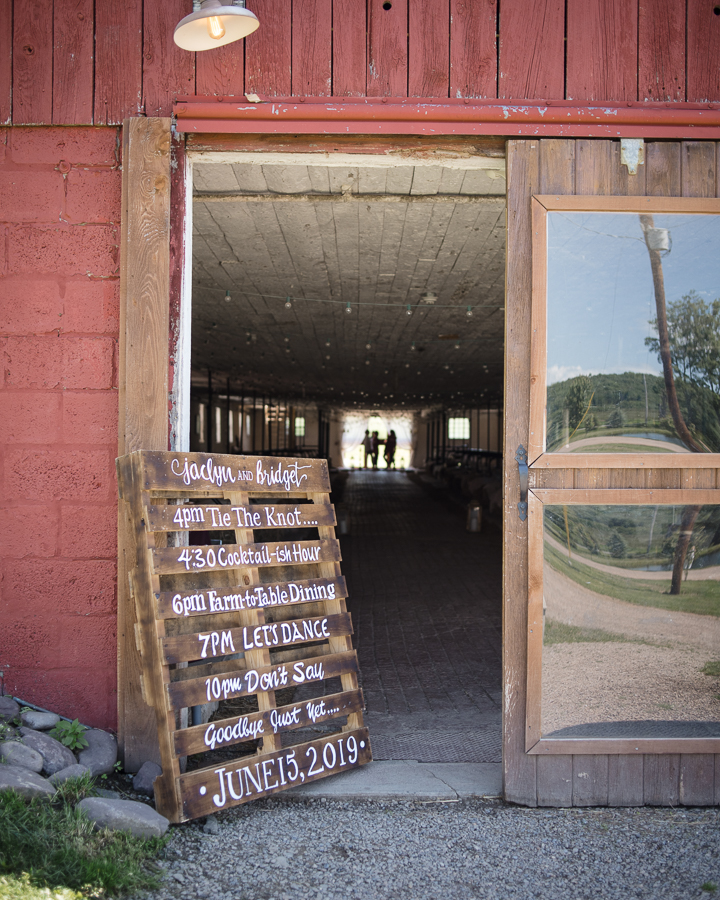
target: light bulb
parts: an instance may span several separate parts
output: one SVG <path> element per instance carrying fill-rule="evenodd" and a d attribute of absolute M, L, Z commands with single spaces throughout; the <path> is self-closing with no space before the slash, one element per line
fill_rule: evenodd
<path fill-rule="evenodd" d="M 286 298 L 285 307 L 288 308 L 288 309 L 292 307 L 292 302 L 290 297 L 288 297 Z"/>
<path fill-rule="evenodd" d="M 406 310 L 407 315 L 410 316 L 412 315 L 412 309 L 410 305 L 408 303 Z"/>
<path fill-rule="evenodd" d="M 466 314 L 468 317 L 472 317 L 473 313 L 472 307 L 468 305 L 467 309 Z"/>
<path fill-rule="evenodd" d="M 215 40 L 219 40 L 224 37 L 226 32 L 221 19 L 216 16 L 211 16 L 207 18 L 207 28 L 209 36 Z"/>
<path fill-rule="evenodd" d="M 351 305 L 349 301 L 346 306 L 346 313 L 350 314 L 352 311 Z"/>

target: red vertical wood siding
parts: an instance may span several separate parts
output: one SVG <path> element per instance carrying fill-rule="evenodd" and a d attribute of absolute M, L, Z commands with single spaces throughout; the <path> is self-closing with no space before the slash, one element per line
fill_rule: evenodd
<path fill-rule="evenodd" d="M 298 96 L 330 96 L 332 91 L 332 0 L 305 0 L 293 6 L 292 39 L 292 71 L 291 76 L 292 94 Z"/>
<path fill-rule="evenodd" d="M 569 99 L 580 101 L 603 100 L 636 100 L 638 71 L 637 59 L 638 11 L 637 0 L 567 0 L 567 53 L 566 94 Z"/>
<path fill-rule="evenodd" d="M 687 101 L 692 102 L 720 101 L 720 16 L 714 11 L 720 8 L 720 4 L 715 0 L 688 0 L 687 11 Z"/>
<path fill-rule="evenodd" d="M 17 124 L 50 124 L 52 120 L 52 56 L 53 0 L 39 0 L 35 3 L 15 2 L 14 7 L 13 36 L 13 121 Z"/>
<path fill-rule="evenodd" d="M 685 42 L 680 38 L 685 32 L 686 0 L 640 0 L 638 12 L 638 99 L 654 101 L 683 101 L 685 97 Z"/>
<path fill-rule="evenodd" d="M 367 95 L 373 97 L 382 96 L 407 97 L 408 51 L 407 38 L 408 32 L 408 0 L 393 0 L 389 9 L 383 9 L 383 0 L 368 0 L 368 54 Z"/>
<path fill-rule="evenodd" d="M 421 97 L 448 97 L 450 64 L 450 7 L 449 0 L 434 0 L 430 3 L 420 0 L 410 0 L 409 6 L 408 41 L 408 96 Z"/>
<path fill-rule="evenodd" d="M 94 13 L 93 0 L 68 0 L 64 3 L 55 3 L 54 14 L 53 55 L 53 89 L 52 122 L 59 124 L 93 124 L 94 40 Z"/>
<path fill-rule="evenodd" d="M 141 112 L 142 96 L 142 72 L 143 68 L 142 51 L 143 7 L 142 0 L 96 0 L 95 11 L 95 71 L 94 124 L 120 124 L 125 117 L 137 116 Z"/>
<path fill-rule="evenodd" d="M 498 98 L 550 99 L 564 98 L 564 0 L 543 0 L 530 4 L 512 1 L 500 3 Z"/>
<path fill-rule="evenodd" d="M 146 116 L 163 116 L 171 106 L 174 98 L 178 95 L 193 93 L 195 88 L 195 54 L 183 50 L 176 45 L 173 39 L 174 29 L 179 20 L 193 10 L 188 0 L 163 0 L 162 3 L 144 3 L 143 41 L 143 90 L 144 108 Z"/>
<path fill-rule="evenodd" d="M 497 0 L 451 0 L 450 7 L 451 20 L 450 35 L 450 73 L 449 96 L 453 98 L 497 98 Z"/>
<path fill-rule="evenodd" d="M 224 96 L 242 96 L 244 91 L 245 41 L 238 41 L 222 47 L 204 52 L 195 54 L 195 71 L 196 77 L 195 92 L 200 95 L 209 96 L 213 95 Z"/>
<path fill-rule="evenodd" d="M 521 100 L 720 102 L 720 18 L 717 0 L 566 0 L 545 0 L 530 4 L 516 0 L 271 0 L 248 0 L 261 27 L 244 42 L 194 55 L 178 49 L 171 38 L 176 24 L 191 9 L 191 0 L 42 0 L 32 4 L 16 0 L 0 0 L 0 124 L 117 124 L 130 115 L 171 115 L 173 101 L 180 96 L 239 96 L 248 91 L 264 96 L 329 96 L 492 98 Z"/>
<path fill-rule="evenodd" d="M 12 0 L 0 0 L 0 124 L 9 124 L 12 120 L 12 60 L 13 28 L 12 23 L 13 17 Z"/>
<path fill-rule="evenodd" d="M 291 4 L 285 0 L 254 0 L 249 6 L 261 22 L 259 29 L 246 39 L 245 59 L 246 59 L 245 82 L 246 92 L 269 96 L 289 96 L 291 92 L 291 68 L 292 62 L 291 39 L 292 24 L 291 19 Z"/>
<path fill-rule="evenodd" d="M 366 0 L 333 0 L 333 96 L 362 96 L 366 94 L 367 74 L 367 13 Z"/>

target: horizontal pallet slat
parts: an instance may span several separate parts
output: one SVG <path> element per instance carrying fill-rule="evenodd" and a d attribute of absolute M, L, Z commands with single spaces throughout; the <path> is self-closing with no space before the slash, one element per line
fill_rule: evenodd
<path fill-rule="evenodd" d="M 190 755 L 260 738 L 269 733 L 279 733 L 325 722 L 331 719 L 360 711 L 363 706 L 362 692 L 358 690 L 338 693 L 262 711 L 220 720 L 176 731 L 174 735 L 175 751 L 178 756 Z"/>
<path fill-rule="evenodd" d="M 302 565 L 323 562 L 338 562 L 341 558 L 339 541 L 335 540 L 319 540 L 315 541 L 288 541 L 245 544 L 207 545 L 196 547 L 173 547 L 152 550 L 153 572 L 158 575 L 206 571 L 228 571 L 239 568 L 259 568 L 286 565 Z"/>
<path fill-rule="evenodd" d="M 164 664 L 168 664 L 221 657 L 228 654 L 256 650 L 272 650 L 284 649 L 296 644 L 325 640 L 334 637 L 352 634 L 352 626 L 349 613 L 266 623 L 229 629 L 161 638 Z"/>
<path fill-rule="evenodd" d="M 270 691 L 306 683 L 313 683 L 345 674 L 358 672 L 357 656 L 355 650 L 340 653 L 252 669 L 242 672 L 216 676 L 212 679 L 198 678 L 167 684 L 166 689 L 171 707 L 177 709 L 198 705 L 215 700 L 236 698 L 262 691 Z"/>
<path fill-rule="evenodd" d="M 337 525 L 333 506 L 329 504 L 260 504 L 242 507 L 210 505 L 183 504 L 179 506 L 148 506 L 145 511 L 145 520 L 149 531 L 206 531 L 245 528 L 255 529 L 268 528 L 292 528 Z"/>
<path fill-rule="evenodd" d="M 346 598 L 348 594 L 345 577 L 339 576 L 335 578 L 314 578 L 289 582 L 276 582 L 250 586 L 245 585 L 211 588 L 195 588 L 155 593 L 156 614 L 159 619 L 196 616 L 237 611 L 253 608 L 292 607 L 299 604 Z"/>
<path fill-rule="evenodd" d="M 266 492 L 329 492 L 331 488 L 326 460 L 310 459 L 291 459 L 283 457 L 266 457 L 193 453 L 153 452 L 142 451 L 142 490 L 208 490 Z"/>
<path fill-rule="evenodd" d="M 259 756 L 241 757 L 220 766 L 197 770 L 179 777 L 178 784 L 184 818 L 195 818 L 236 806 L 249 801 L 266 797 L 285 789 L 314 781 L 321 778 L 357 767 L 371 760 L 370 744 L 367 728 L 360 728 Z"/>

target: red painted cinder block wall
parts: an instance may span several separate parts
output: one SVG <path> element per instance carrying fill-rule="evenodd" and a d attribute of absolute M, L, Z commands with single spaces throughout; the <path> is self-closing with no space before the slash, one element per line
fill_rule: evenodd
<path fill-rule="evenodd" d="M 114 464 L 118 442 L 117 401 L 119 220 L 121 203 L 120 130 L 116 128 L 0 128 L 0 554 L 0 667 L 4 692 L 95 726 L 112 729 L 116 723 L 116 552 L 117 495 Z"/>

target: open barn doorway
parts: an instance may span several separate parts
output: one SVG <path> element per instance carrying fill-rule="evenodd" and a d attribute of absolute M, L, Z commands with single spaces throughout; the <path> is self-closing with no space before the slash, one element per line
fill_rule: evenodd
<path fill-rule="evenodd" d="M 440 764 L 461 762 L 500 763 L 501 744 L 501 589 L 500 478 L 504 327 L 506 199 L 504 153 L 501 145 L 490 150 L 398 155 L 198 153 L 192 157 L 192 375 L 189 449 L 207 452 L 323 457 L 330 462 L 341 544 L 374 757 Z M 376 442 L 367 459 L 366 437 Z"/>

